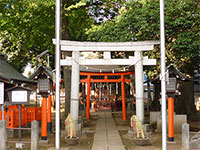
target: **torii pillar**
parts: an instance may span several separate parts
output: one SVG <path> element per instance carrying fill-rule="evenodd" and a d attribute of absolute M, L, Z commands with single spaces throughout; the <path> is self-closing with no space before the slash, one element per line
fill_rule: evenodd
<path fill-rule="evenodd" d="M 144 96 L 143 80 L 144 76 L 143 71 L 143 60 L 142 51 L 135 51 L 135 57 L 136 61 L 135 68 L 135 83 L 136 99 L 136 114 L 138 118 L 139 118 L 142 123 L 144 123 L 144 99 L 143 94 Z"/>
<path fill-rule="evenodd" d="M 76 125 L 77 125 L 76 129 L 78 130 L 78 123 L 79 101 L 79 86 L 80 74 L 79 63 L 80 51 L 73 51 L 72 54 L 72 67 L 71 84 L 71 105 L 70 110 L 71 116 L 72 116 L 74 120 Z"/>

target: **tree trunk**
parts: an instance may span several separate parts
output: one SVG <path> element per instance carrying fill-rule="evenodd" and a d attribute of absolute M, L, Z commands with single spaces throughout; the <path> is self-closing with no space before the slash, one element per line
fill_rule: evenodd
<path fill-rule="evenodd" d="M 71 92 L 71 72 L 70 67 L 63 67 L 64 82 L 65 88 L 65 112 L 63 120 L 64 119 L 67 117 L 68 113 L 70 113 L 70 108 Z M 62 3 L 61 8 L 61 37 L 62 40 L 69 40 L 70 38 L 69 39 L 69 34 L 67 29 L 68 19 L 64 14 L 63 9 L 64 11 L 64 5 L 69 1 L 67 0 L 62 0 L 61 3 Z M 61 54 L 61 56 L 63 60 L 66 56 L 70 56 L 72 55 L 71 52 L 62 52 Z"/>
<path fill-rule="evenodd" d="M 189 120 L 190 119 L 195 120 L 200 119 L 200 114 L 196 109 L 194 101 L 194 86 L 193 82 L 185 82 L 180 86 L 179 90 L 181 93 L 181 95 L 176 97 L 175 104 L 175 112 L 178 114 L 187 114 Z"/>
<path fill-rule="evenodd" d="M 148 94 L 148 103 L 151 103 L 152 102 L 151 91 L 150 82 L 147 82 L 147 86 Z M 148 78 L 148 80 L 149 80 L 149 79 Z"/>
<path fill-rule="evenodd" d="M 63 11 L 64 9 L 64 5 L 69 1 L 67 0 L 62 0 L 61 3 L 62 3 L 61 8 L 61 19 L 62 17 L 61 22 L 61 31 L 62 35 L 61 33 L 62 38 L 61 39 L 65 40 L 69 40 L 70 39 L 69 34 L 67 28 L 68 23 L 68 19 L 65 15 Z"/>
<path fill-rule="evenodd" d="M 152 101 L 151 93 L 150 82 L 147 82 L 147 89 L 148 94 L 147 99 L 147 110 L 149 113 L 150 108 L 149 104 L 150 105 Z M 149 80 L 147 77 L 147 81 Z"/>
<path fill-rule="evenodd" d="M 150 111 L 160 111 L 160 104 L 159 99 L 161 98 L 161 94 L 160 96 L 161 89 L 160 84 L 154 84 L 155 88 L 154 95 L 154 99 L 151 104 L 150 109 Z"/>
<path fill-rule="evenodd" d="M 65 115 L 64 115 L 65 117 L 65 119 L 68 114 L 69 112 L 70 114 L 70 106 L 71 92 L 71 69 L 70 71 L 69 67 L 64 67 L 63 69 L 64 79 L 65 93 Z"/>

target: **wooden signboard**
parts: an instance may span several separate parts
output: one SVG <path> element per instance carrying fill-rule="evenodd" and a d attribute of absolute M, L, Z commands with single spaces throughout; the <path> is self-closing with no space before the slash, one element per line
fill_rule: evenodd
<path fill-rule="evenodd" d="M 27 93 L 29 92 L 26 91 L 12 91 L 12 103 L 28 103 L 28 98 L 26 97 L 28 97 Z"/>
<path fill-rule="evenodd" d="M 8 97 L 11 105 L 12 104 L 28 104 L 30 97 L 30 95 L 31 89 L 22 87 L 20 86 L 15 86 L 17 87 L 13 87 L 11 88 L 6 90 L 8 93 Z"/>

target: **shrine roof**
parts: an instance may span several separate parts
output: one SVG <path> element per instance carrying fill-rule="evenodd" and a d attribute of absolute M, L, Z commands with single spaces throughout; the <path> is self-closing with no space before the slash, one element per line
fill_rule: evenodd
<path fill-rule="evenodd" d="M 35 82 L 27 78 L 20 73 L 10 65 L 7 61 L 7 59 L 5 55 L 1 54 L 0 55 L 0 81 L 2 81 L 8 83 L 14 83 L 12 82 L 19 83 L 35 83 Z"/>
<path fill-rule="evenodd" d="M 45 73 L 46 75 L 50 77 L 51 80 L 53 80 L 53 72 L 50 68 L 43 66 L 39 66 L 37 69 L 37 70 L 28 78 L 32 80 L 41 73 Z"/>

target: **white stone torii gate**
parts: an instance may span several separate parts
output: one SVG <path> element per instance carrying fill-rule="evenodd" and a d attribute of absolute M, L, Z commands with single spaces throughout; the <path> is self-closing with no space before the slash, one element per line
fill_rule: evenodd
<path fill-rule="evenodd" d="M 60 62 L 61 66 L 72 66 L 71 85 L 71 103 L 70 112 L 75 121 L 77 126 L 78 121 L 79 105 L 79 88 L 80 72 L 80 68 L 79 70 L 80 65 L 87 66 L 118 66 L 116 65 L 126 66 L 135 65 L 135 80 L 136 102 L 136 114 L 143 123 L 144 121 L 144 103 L 143 94 L 144 96 L 143 81 L 144 76 L 143 73 L 143 65 L 156 65 L 156 59 L 148 59 L 148 57 L 143 57 L 142 52 L 145 51 L 153 50 L 154 45 L 160 44 L 160 41 L 155 41 L 121 42 L 82 42 L 62 40 L 60 42 L 61 47 L 61 51 L 72 51 L 72 57 L 66 57 L 66 59 L 61 59 Z M 111 52 L 114 51 L 134 52 L 134 56 L 130 56 L 129 59 L 111 59 Z M 104 52 L 104 59 L 86 59 L 80 56 L 80 52 Z M 52 43 L 56 44 L 56 40 L 54 38 Z"/>

